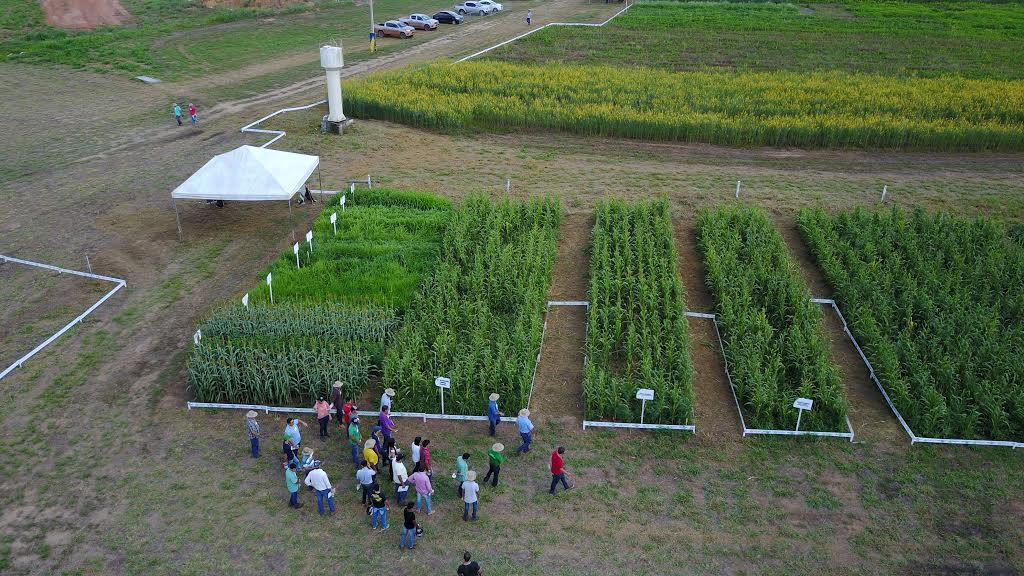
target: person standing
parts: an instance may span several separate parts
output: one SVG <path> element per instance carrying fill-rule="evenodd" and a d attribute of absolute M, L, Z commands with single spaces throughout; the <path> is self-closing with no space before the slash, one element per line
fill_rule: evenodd
<path fill-rule="evenodd" d="M 376 471 L 378 471 L 379 456 L 375 448 L 374 441 L 369 439 L 364 443 L 363 456 L 364 460 Z"/>
<path fill-rule="evenodd" d="M 346 428 L 348 424 L 348 420 L 343 417 L 344 411 L 344 406 L 347 400 L 343 392 L 343 383 L 340 381 L 335 381 L 332 388 L 332 404 L 336 412 L 336 418 L 340 429 Z"/>
<path fill-rule="evenodd" d="M 397 453 L 392 464 L 392 479 L 395 486 L 396 500 L 399 505 L 404 505 L 409 489 L 407 468 L 403 462 L 404 454 Z"/>
<path fill-rule="evenodd" d="M 296 471 L 297 465 L 293 462 L 289 462 L 285 468 L 285 474 L 286 486 L 290 494 L 289 506 L 296 509 L 300 508 L 304 505 L 298 502 L 298 496 L 299 488 L 298 477 Z"/>
<path fill-rule="evenodd" d="M 197 113 L 197 109 L 194 103 L 189 103 L 188 110 L 190 117 L 191 122 L 193 126 L 196 126 L 198 121 Z"/>
<path fill-rule="evenodd" d="M 183 125 L 182 118 L 182 112 L 181 108 L 178 103 L 173 103 L 173 111 L 177 124 L 179 127 Z"/>
<path fill-rule="evenodd" d="M 360 485 L 362 494 L 361 499 L 362 504 L 368 504 L 375 480 L 376 473 L 372 468 L 369 462 L 362 460 L 360 469 L 356 472 L 356 478 Z"/>
<path fill-rule="evenodd" d="M 371 519 L 371 526 L 375 531 L 379 520 L 382 530 L 388 529 L 387 516 L 387 512 L 389 508 L 386 495 L 381 492 L 379 484 L 374 483 L 370 497 Z"/>
<path fill-rule="evenodd" d="M 420 452 L 421 462 L 421 470 L 425 472 L 428 477 L 432 479 L 432 460 L 429 446 L 430 444 L 430 439 L 425 439 L 421 444 Z"/>
<path fill-rule="evenodd" d="M 291 439 L 296 449 L 301 446 L 301 434 L 299 430 L 299 424 L 305 427 L 309 427 L 305 422 L 296 418 L 288 418 L 286 421 L 286 426 L 284 430 L 284 434 Z"/>
<path fill-rule="evenodd" d="M 251 458 L 260 458 L 260 428 L 258 422 L 256 421 L 257 411 L 249 410 L 246 415 L 247 432 L 251 445 Z"/>
<path fill-rule="evenodd" d="M 379 459 L 383 459 L 386 455 L 385 451 L 385 447 L 382 434 L 381 433 L 381 426 L 378 425 L 373 427 L 372 432 L 372 439 L 374 443 L 374 447 Z"/>
<path fill-rule="evenodd" d="M 317 467 L 306 475 L 305 484 L 313 488 L 316 492 L 318 511 L 321 516 L 325 515 L 324 504 L 324 500 L 326 500 L 331 513 L 335 513 L 334 498 L 334 490 L 325 471 L 321 468 Z"/>
<path fill-rule="evenodd" d="M 384 412 L 383 411 L 386 406 L 389 410 L 392 408 L 392 399 L 396 393 L 393 388 L 388 388 L 381 394 L 380 407 L 380 411 Z"/>
<path fill-rule="evenodd" d="M 358 464 L 359 460 L 359 453 L 363 443 L 361 438 L 361 434 L 359 428 L 359 424 L 360 420 L 358 416 L 352 418 L 348 428 L 348 435 L 353 463 Z"/>
<path fill-rule="evenodd" d="M 470 520 L 469 516 L 470 508 L 472 508 L 472 515 L 471 519 L 475 522 L 478 518 L 478 495 L 480 487 L 475 481 L 477 475 L 475 471 L 468 471 L 466 477 L 466 481 L 462 483 L 461 490 L 464 503 L 464 513 L 463 517 L 464 521 Z"/>
<path fill-rule="evenodd" d="M 498 479 L 500 471 L 500 467 L 503 462 L 504 458 L 501 453 L 504 449 L 504 445 L 501 443 L 495 443 L 488 452 L 489 467 L 484 479 L 485 484 L 491 477 L 493 472 L 492 487 L 496 487 L 498 483 Z"/>
<path fill-rule="evenodd" d="M 462 485 L 467 479 L 467 474 L 469 470 L 468 461 L 470 457 L 470 453 L 463 453 L 458 459 L 457 457 L 455 479 L 458 486 L 458 496 L 463 497 L 463 490 Z"/>
<path fill-rule="evenodd" d="M 314 410 L 316 414 L 319 425 L 319 436 L 322 441 L 329 436 L 328 430 L 328 426 L 330 419 L 330 405 L 323 396 L 320 396 L 318 401 L 314 404 Z"/>
<path fill-rule="evenodd" d="M 405 506 L 403 514 L 404 518 L 403 531 L 400 540 L 400 550 L 404 550 L 407 541 L 408 539 L 408 548 L 411 550 L 415 548 L 415 542 L 417 525 L 413 502 L 409 502 Z"/>
<path fill-rule="evenodd" d="M 529 451 L 533 440 L 533 434 L 534 426 L 531 420 L 529 419 L 530 413 L 529 409 L 524 408 L 519 411 L 517 419 L 518 429 L 523 442 L 521 446 L 517 449 L 517 453 L 525 453 Z"/>
<path fill-rule="evenodd" d="M 526 17 L 526 23 L 529 27 L 532 23 L 532 9 L 528 9 L 528 11 Z"/>
<path fill-rule="evenodd" d="M 422 510 L 421 504 L 425 502 L 425 508 L 428 515 L 433 514 L 432 505 L 432 500 L 433 490 L 431 481 L 423 469 L 414 473 L 409 477 L 409 481 L 416 491 L 416 499 L 415 503 L 417 512 Z"/>
<path fill-rule="evenodd" d="M 552 475 L 552 479 L 549 493 L 554 495 L 558 484 L 560 481 L 566 491 L 572 487 L 567 483 L 563 457 L 565 451 L 564 447 L 560 446 L 552 452 L 550 466 L 550 470 Z"/>
<path fill-rule="evenodd" d="M 480 576 L 481 573 L 479 564 L 475 561 L 471 561 L 471 552 L 465 551 L 463 555 L 463 562 L 459 567 L 457 571 L 457 576 Z"/>
<path fill-rule="evenodd" d="M 500 417 L 504 415 L 499 409 L 497 402 L 500 396 L 496 393 L 489 394 L 488 412 L 489 434 L 492 438 L 496 436 L 496 427 L 500 421 Z"/>
<path fill-rule="evenodd" d="M 291 436 L 286 433 L 283 437 L 283 451 L 285 459 L 285 464 L 292 463 L 299 465 L 297 446 Z"/>
<path fill-rule="evenodd" d="M 411 457 L 413 464 L 413 471 L 414 473 L 422 469 L 420 464 L 421 456 L 421 436 L 416 436 L 411 445 Z"/>
<path fill-rule="evenodd" d="M 379 417 L 379 425 L 383 434 L 385 446 L 387 445 L 387 441 L 393 437 L 396 428 L 390 416 L 390 406 L 384 406 L 381 411 Z"/>

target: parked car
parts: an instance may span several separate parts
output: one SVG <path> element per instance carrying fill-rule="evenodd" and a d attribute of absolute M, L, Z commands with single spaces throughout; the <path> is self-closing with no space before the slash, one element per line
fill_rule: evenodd
<path fill-rule="evenodd" d="M 494 11 L 494 7 L 482 5 L 479 1 L 466 1 L 454 7 L 454 11 L 461 15 L 471 14 L 472 15 L 486 15 Z"/>
<path fill-rule="evenodd" d="M 476 0 L 478 4 L 485 5 L 485 6 L 489 5 L 493 7 L 492 12 L 498 12 L 503 10 L 503 5 L 497 2 L 490 0 Z"/>
<path fill-rule="evenodd" d="M 453 24 L 457 25 L 463 23 L 464 17 L 453 11 L 449 11 L 441 11 L 433 14 L 433 18 L 442 23 Z"/>
<path fill-rule="evenodd" d="M 420 30 L 432 30 L 437 29 L 439 21 L 424 14 L 416 13 L 404 18 L 399 19 L 399 22 Z"/>
<path fill-rule="evenodd" d="M 383 23 L 379 23 L 374 26 L 374 31 L 378 37 L 387 36 L 398 37 L 403 39 L 408 38 L 413 36 L 414 32 L 413 28 L 396 20 L 391 20 Z"/>

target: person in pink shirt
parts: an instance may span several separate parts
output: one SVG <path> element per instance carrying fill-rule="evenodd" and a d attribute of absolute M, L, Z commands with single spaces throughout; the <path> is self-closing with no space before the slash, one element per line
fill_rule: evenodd
<path fill-rule="evenodd" d="M 428 515 L 433 514 L 432 507 L 432 498 L 433 490 L 431 481 L 425 471 L 421 470 L 412 474 L 408 479 L 409 483 L 415 487 L 416 493 L 416 510 L 421 512 L 421 503 L 425 501 L 425 507 Z"/>
<path fill-rule="evenodd" d="M 329 436 L 328 429 L 328 424 L 330 420 L 330 413 L 331 407 L 324 397 L 320 396 L 318 401 L 315 403 L 314 408 L 319 424 L 319 436 L 322 441 Z"/>

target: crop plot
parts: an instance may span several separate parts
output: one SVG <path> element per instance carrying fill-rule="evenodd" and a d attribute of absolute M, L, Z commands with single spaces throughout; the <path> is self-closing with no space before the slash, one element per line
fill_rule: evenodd
<path fill-rule="evenodd" d="M 896 207 L 890 211 L 871 212 L 863 209 L 831 215 L 820 209 L 801 211 L 798 221 L 802 233 L 849 319 L 850 325 L 893 402 L 916 434 L 929 437 L 1024 442 L 1024 360 L 1019 352 L 1024 346 L 1024 249 L 1010 240 L 1005 226 L 986 218 L 964 219 L 942 213 L 906 212 Z"/>

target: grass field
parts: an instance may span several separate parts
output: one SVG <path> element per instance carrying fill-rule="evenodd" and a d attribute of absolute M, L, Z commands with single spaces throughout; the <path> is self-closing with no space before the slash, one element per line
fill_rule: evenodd
<path fill-rule="evenodd" d="M 549 28 L 496 51 L 488 57 L 525 63 L 566 62 L 654 67 L 680 71 L 710 69 L 809 71 L 832 70 L 900 76 L 933 76 L 958 75 L 971 78 L 1024 79 L 1024 64 L 1018 56 L 1024 51 L 1024 6 L 1016 2 L 914 2 L 853 0 L 831 3 L 717 2 L 668 2 L 640 3 L 601 29 Z"/>

